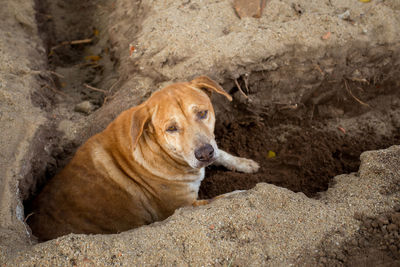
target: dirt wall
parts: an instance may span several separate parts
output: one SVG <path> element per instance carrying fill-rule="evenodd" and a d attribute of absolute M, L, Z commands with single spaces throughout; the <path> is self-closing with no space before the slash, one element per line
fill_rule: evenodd
<path fill-rule="evenodd" d="M 40 108 L 33 103 L 31 96 L 35 93 L 40 94 L 42 89 L 39 76 L 48 76 L 45 51 L 38 35 L 33 1 L 11 1 L 5 3 L 0 11 L 2 21 L 0 25 L 0 135 L 0 225 L 1 255 L 9 248 L 8 242 L 14 245 L 29 244 L 26 225 L 23 224 L 24 214 L 19 188 L 19 184 L 25 181 L 32 184 L 33 179 L 32 170 L 32 163 L 35 157 L 40 154 L 43 147 L 35 148 L 32 143 L 40 129 L 45 125 L 46 115 Z"/>

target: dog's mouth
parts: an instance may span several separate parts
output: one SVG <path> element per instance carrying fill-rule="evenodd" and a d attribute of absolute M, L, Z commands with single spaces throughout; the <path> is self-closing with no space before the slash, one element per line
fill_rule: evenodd
<path fill-rule="evenodd" d="M 216 161 L 216 157 L 212 157 L 212 158 L 206 161 L 197 161 L 197 166 L 195 167 L 200 168 L 206 167 L 212 164 Z"/>

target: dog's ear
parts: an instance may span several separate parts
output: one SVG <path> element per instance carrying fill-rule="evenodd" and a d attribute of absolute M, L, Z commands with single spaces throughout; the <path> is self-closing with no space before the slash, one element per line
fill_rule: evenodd
<path fill-rule="evenodd" d="M 133 113 L 132 120 L 131 134 L 132 140 L 132 151 L 134 151 L 140 138 L 147 123 L 150 117 L 149 111 L 148 110 L 146 106 L 146 105 L 141 104 Z"/>
<path fill-rule="evenodd" d="M 230 101 L 232 101 L 232 97 L 217 83 L 208 77 L 206 76 L 199 76 L 191 81 L 190 83 L 197 88 L 204 90 L 211 98 L 212 92 L 216 92 L 223 95 Z"/>

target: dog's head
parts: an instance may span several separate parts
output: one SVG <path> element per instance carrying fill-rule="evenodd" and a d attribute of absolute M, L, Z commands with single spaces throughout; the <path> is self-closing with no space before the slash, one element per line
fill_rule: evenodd
<path fill-rule="evenodd" d="M 210 164 L 218 157 L 218 149 L 214 137 L 215 113 L 210 98 L 212 91 L 223 95 L 231 101 L 231 96 L 220 87 L 216 82 L 205 76 L 201 76 L 189 82 L 172 84 L 156 92 L 145 102 L 138 107 L 134 113 L 131 133 L 134 150 L 142 137 L 144 142 L 149 142 L 150 148 L 155 143 L 166 153 L 175 160 L 188 165 L 192 168 L 201 168 Z"/>

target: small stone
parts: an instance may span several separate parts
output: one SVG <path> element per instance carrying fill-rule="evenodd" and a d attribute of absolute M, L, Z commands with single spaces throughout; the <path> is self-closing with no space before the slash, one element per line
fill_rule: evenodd
<path fill-rule="evenodd" d="M 391 219 L 393 223 L 398 225 L 399 227 L 400 225 L 400 213 L 396 212 L 398 213 L 395 213 L 391 214 Z"/>
<path fill-rule="evenodd" d="M 260 18 L 262 14 L 262 12 L 265 6 L 266 2 L 265 0 L 235 0 L 234 3 L 234 8 L 236 12 L 240 18 L 247 17 L 251 17 Z"/>
<path fill-rule="evenodd" d="M 397 231 L 398 230 L 398 226 L 397 225 L 392 223 L 393 224 L 391 224 L 387 226 L 387 230 L 391 232 L 393 231 Z"/>
<path fill-rule="evenodd" d="M 391 245 L 390 244 L 389 249 L 392 253 L 396 253 L 397 251 L 397 247 L 395 245 Z"/>
<path fill-rule="evenodd" d="M 88 101 L 83 101 L 75 106 L 74 110 L 78 112 L 80 112 L 86 114 L 90 114 L 94 109 L 94 107 L 92 103 Z"/>
<path fill-rule="evenodd" d="M 388 225 L 389 223 L 388 219 L 386 217 L 382 216 L 381 216 L 377 218 L 377 221 L 379 225 L 380 226 L 382 227 L 384 225 Z"/>
<path fill-rule="evenodd" d="M 344 261 L 345 257 L 345 255 L 341 252 L 337 252 L 336 258 L 341 261 Z"/>
<path fill-rule="evenodd" d="M 351 11 L 347 10 L 343 13 L 338 15 L 339 18 L 345 20 L 349 20 L 350 18 L 350 12 Z"/>
<path fill-rule="evenodd" d="M 358 241 L 356 239 L 352 239 L 350 242 L 351 245 L 353 246 L 357 246 L 358 245 Z"/>

